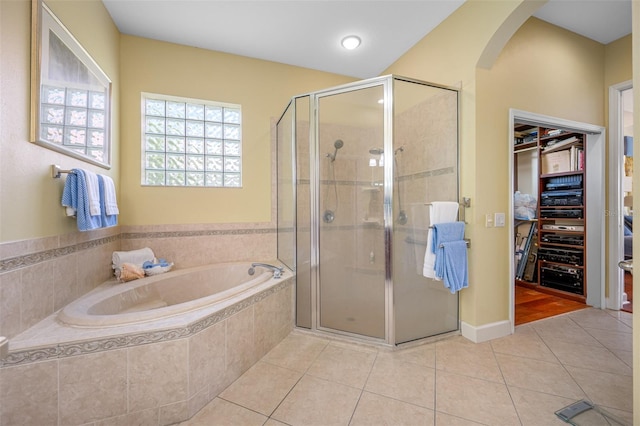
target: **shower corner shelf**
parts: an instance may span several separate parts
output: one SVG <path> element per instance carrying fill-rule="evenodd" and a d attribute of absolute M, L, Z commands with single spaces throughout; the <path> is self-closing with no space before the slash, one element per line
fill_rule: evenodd
<path fill-rule="evenodd" d="M 366 186 L 368 187 L 363 187 L 362 190 L 364 192 L 379 192 L 381 188 L 378 186 Z"/>

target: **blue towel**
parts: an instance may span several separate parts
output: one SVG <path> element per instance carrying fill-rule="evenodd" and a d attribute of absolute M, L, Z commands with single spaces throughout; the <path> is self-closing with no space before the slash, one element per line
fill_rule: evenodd
<path fill-rule="evenodd" d="M 109 227 L 117 225 L 117 214 L 108 215 L 107 213 L 108 211 L 106 207 L 106 200 L 105 193 L 106 193 L 104 180 L 102 175 L 98 174 L 98 178 L 99 190 L 101 226 L 104 227 Z"/>
<path fill-rule="evenodd" d="M 442 243 L 444 270 L 443 280 L 445 287 L 449 289 L 452 294 L 462 289 L 468 287 L 467 245 L 465 240 Z"/>
<path fill-rule="evenodd" d="M 89 198 L 84 171 L 80 169 L 72 169 L 72 173 L 68 174 L 66 179 L 62 197 L 62 205 L 75 209 L 77 221 L 78 230 L 85 231 L 96 229 L 102 227 L 102 219 L 100 215 L 95 216 L 91 216 L 90 211 Z"/>
<path fill-rule="evenodd" d="M 62 196 L 62 206 L 74 208 L 78 230 L 83 231 L 87 231 L 117 225 L 117 215 L 107 215 L 105 205 L 105 186 L 101 175 L 98 175 L 99 203 L 100 208 L 98 215 L 91 215 L 91 208 L 89 200 L 89 193 L 87 187 L 86 175 L 82 169 L 74 169 L 67 176 Z"/>
<path fill-rule="evenodd" d="M 458 290 L 462 284 L 447 282 L 447 278 L 450 280 L 458 274 L 467 275 L 467 271 L 466 242 L 464 242 L 464 232 L 465 226 L 464 222 L 452 222 L 448 223 L 433 224 L 433 236 L 431 249 L 435 254 L 435 259 L 434 270 L 436 279 L 445 279 L 445 286 L 454 292 Z M 462 242 L 465 251 L 457 250 L 457 245 L 446 244 L 452 242 Z M 445 247 L 454 247 L 456 250 L 447 249 Z M 460 271 L 453 271 L 450 269 L 458 269 L 459 267 Z M 457 288 L 455 291 L 451 288 Z M 464 278 L 464 282 L 468 281 Z"/>

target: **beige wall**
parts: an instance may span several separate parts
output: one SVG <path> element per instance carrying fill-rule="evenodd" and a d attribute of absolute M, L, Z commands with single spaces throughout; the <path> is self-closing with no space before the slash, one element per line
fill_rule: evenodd
<path fill-rule="evenodd" d="M 634 1 L 632 4 L 632 43 L 633 47 L 632 52 L 633 84 L 634 110 L 633 115 L 634 123 L 640 123 L 640 19 L 640 4 Z M 634 424 L 640 424 L 640 398 L 636 397 L 640 394 L 640 369 L 636 367 L 640 366 L 640 315 L 636 314 L 633 319 L 633 364 L 635 367 L 633 373 L 633 388 L 635 396 L 633 409 L 634 415 Z M 640 174 L 636 174 L 633 180 L 633 194 L 635 199 L 640 199 Z M 634 145 L 638 145 L 640 138 L 640 126 L 636 125 L 634 128 Z M 640 252 L 640 238 L 633 238 L 633 248 L 636 253 Z M 636 289 L 640 287 L 640 273 L 633 276 L 633 285 Z"/>
<path fill-rule="evenodd" d="M 64 216 L 60 201 L 64 180 L 53 180 L 50 175 L 50 166 L 55 163 L 66 169 L 81 167 L 112 176 L 118 187 L 119 125 L 118 121 L 119 63 L 119 33 L 101 1 L 96 0 L 76 1 L 48 0 L 47 4 L 113 81 L 113 130 L 112 137 L 114 165 L 111 170 L 106 170 L 42 147 L 29 142 L 30 64 L 30 38 L 31 2 L 27 0 L 0 1 L 0 76 L 0 92 L 2 96 L 2 107 L 0 111 L 0 228 L 0 242 L 4 242 L 64 234 L 76 231 L 76 222 Z"/>
<path fill-rule="evenodd" d="M 352 81 L 351 78 L 255 59 L 124 35 L 121 40 L 122 82 L 122 105 L 121 206 L 121 224 L 126 225 L 182 224 L 248 222 L 269 222 L 271 218 L 271 181 L 270 140 L 271 120 L 281 115 L 291 96 Z M 186 188 L 142 187 L 141 182 L 141 124 L 140 112 L 141 92 L 147 92 L 241 104 L 243 114 L 243 188 Z"/>
<path fill-rule="evenodd" d="M 488 70 L 477 69 L 477 108 L 476 112 L 477 134 L 476 143 L 477 185 L 477 198 L 482 200 L 483 209 L 480 213 L 508 212 L 510 199 L 509 150 L 508 128 L 509 107 L 560 118 L 599 125 L 604 125 L 604 46 L 600 44 L 532 17 L 516 33 L 502 51 L 492 68 Z M 484 278 L 480 284 L 483 289 L 477 293 L 476 306 L 481 323 L 489 323 L 509 318 L 509 295 L 512 279 L 509 275 L 509 227 L 488 229 L 482 243 L 491 244 L 482 254 L 481 268 L 478 272 Z M 491 164 L 491 167 L 481 167 L 482 164 Z"/>
<path fill-rule="evenodd" d="M 523 18 L 517 2 L 487 2 L 479 0 L 467 2 L 448 19 L 401 58 L 386 71 L 444 84 L 455 84 L 461 87 L 461 196 L 472 197 L 467 234 L 472 240 L 470 255 L 470 288 L 461 294 L 461 320 L 478 326 L 507 320 L 509 313 L 509 289 L 512 281 L 509 276 L 508 228 L 484 228 L 484 218 L 487 213 L 508 212 L 509 201 L 508 146 L 508 109 L 514 108 L 567 119 L 601 125 L 605 124 L 605 83 L 630 74 L 630 48 L 628 40 L 623 39 L 607 47 L 534 18 L 528 19 L 509 40 L 493 65 L 486 69 L 476 66 L 484 61 L 485 46 L 504 30 L 507 22 Z"/>
<path fill-rule="evenodd" d="M 466 236 L 471 239 L 472 248 L 469 252 L 469 267 L 470 287 L 461 293 L 460 318 L 471 325 L 482 325 L 499 319 L 506 320 L 506 316 L 502 314 L 485 316 L 479 313 L 486 308 L 479 306 L 478 300 L 487 285 L 491 288 L 495 269 L 487 269 L 488 265 L 496 265 L 491 254 L 496 243 L 495 234 L 483 228 L 484 213 L 488 208 L 487 202 L 479 194 L 482 189 L 482 173 L 486 169 L 485 164 L 476 161 L 477 149 L 476 111 L 478 103 L 476 97 L 476 67 L 488 45 L 496 42 L 496 33 L 518 14 L 520 8 L 526 6 L 522 1 L 501 2 L 477 0 L 467 2 L 385 71 L 442 84 L 460 86 L 460 167 L 461 197 L 470 197 L 472 206 L 467 212 L 467 224 Z M 491 300 L 489 308 L 500 309 L 507 304 Z M 489 290 L 492 297 L 497 294 Z"/>

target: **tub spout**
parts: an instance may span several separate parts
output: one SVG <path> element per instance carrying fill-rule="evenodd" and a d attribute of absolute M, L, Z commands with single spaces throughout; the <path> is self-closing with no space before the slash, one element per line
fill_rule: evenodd
<path fill-rule="evenodd" d="M 259 266 L 264 268 L 271 269 L 273 272 L 273 278 L 277 278 L 275 279 L 281 278 L 283 271 L 284 273 L 284 268 L 264 263 L 252 263 L 251 266 L 248 271 L 249 275 L 253 275 L 255 272 L 255 267 Z"/>

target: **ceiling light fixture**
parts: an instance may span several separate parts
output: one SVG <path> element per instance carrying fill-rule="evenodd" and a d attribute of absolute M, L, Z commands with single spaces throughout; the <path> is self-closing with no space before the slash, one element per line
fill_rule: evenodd
<path fill-rule="evenodd" d="M 361 39 L 357 36 L 353 35 L 349 35 L 349 36 L 344 37 L 341 42 L 341 44 L 345 49 L 350 50 L 356 49 L 361 43 Z"/>

